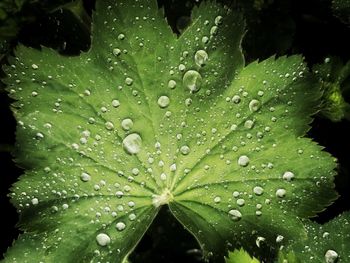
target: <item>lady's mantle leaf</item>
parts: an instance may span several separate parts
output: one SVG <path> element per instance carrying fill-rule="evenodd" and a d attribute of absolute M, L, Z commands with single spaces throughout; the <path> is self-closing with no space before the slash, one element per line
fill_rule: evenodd
<path fill-rule="evenodd" d="M 167 25 L 154 0 L 134 1 L 98 1 L 93 26 L 92 50 L 77 57 L 63 57 L 48 48 L 38 51 L 20 46 L 6 71 L 8 76 L 6 80 L 10 96 L 16 100 L 12 108 L 18 121 L 16 162 L 27 171 L 13 187 L 12 200 L 21 215 L 20 225 L 24 232 L 6 255 L 6 262 L 112 262 L 122 262 L 135 246 L 157 213 L 161 205 L 168 204 L 173 213 L 199 241 L 206 255 L 222 260 L 227 248 L 274 243 L 278 240 L 276 247 L 307 235 L 297 217 L 308 217 L 323 209 L 336 197 L 333 187 L 334 162 L 330 156 L 309 139 L 303 138 L 321 95 L 309 78 L 301 58 L 297 56 L 274 58 L 245 67 L 240 46 L 245 27 L 240 16 L 213 3 L 205 3 L 193 12 L 192 23 L 178 39 Z"/>
<path fill-rule="evenodd" d="M 229 257 L 226 259 L 226 263 L 259 263 L 259 261 L 255 258 L 250 257 L 250 256 L 247 252 L 242 249 L 238 250 L 234 250 L 234 251 L 229 253 Z"/>
<path fill-rule="evenodd" d="M 287 259 L 289 263 L 309 262 L 322 263 L 341 263 L 350 262 L 350 212 L 344 213 L 324 225 L 320 225 L 313 223 L 306 223 L 307 239 L 296 240 L 291 246 L 286 248 L 280 254 L 279 262 L 283 263 Z"/>

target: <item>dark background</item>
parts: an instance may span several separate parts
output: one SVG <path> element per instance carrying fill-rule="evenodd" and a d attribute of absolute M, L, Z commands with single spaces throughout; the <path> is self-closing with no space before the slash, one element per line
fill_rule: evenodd
<path fill-rule="evenodd" d="M 294 1 L 290 0 L 269 1 L 260 11 L 252 8 L 254 1 L 246 1 L 222 1 L 242 9 L 247 19 L 248 31 L 243 47 L 248 62 L 258 58 L 263 59 L 275 54 L 303 54 L 310 66 L 316 63 L 320 63 L 328 56 L 338 56 L 345 62 L 350 59 L 350 28 L 331 12 L 331 0 L 322 0 Z M 26 4 L 20 12 L 12 15 L 19 17 L 31 17 L 30 21 L 18 22 L 18 33 L 7 39 L 6 45 L 2 52 L 1 63 L 6 63 L 5 55 L 11 53 L 12 48 L 19 42 L 32 47 L 49 46 L 54 48 L 64 55 L 77 55 L 82 50 L 88 50 L 90 43 L 90 29 L 89 18 L 94 6 L 94 0 L 85 0 L 84 5 L 87 16 L 81 21 L 67 8 L 47 11 L 44 5 Z M 133 262 L 200 262 L 200 252 L 197 244 L 193 237 L 163 208 L 161 212 L 132 255 Z M 316 141 L 339 160 L 338 175 L 335 180 L 340 197 L 336 202 L 314 219 L 318 222 L 323 223 L 334 217 L 343 211 L 350 209 L 350 178 L 349 174 L 350 166 L 350 142 L 348 138 L 350 134 L 350 126 L 348 120 L 335 123 L 321 117 L 316 116 L 308 135 Z M 18 217 L 7 196 L 12 183 L 21 175 L 22 171 L 14 165 L 10 152 L 15 142 L 15 121 L 11 113 L 9 106 L 11 102 L 5 92 L 1 89 L 0 94 L 0 175 L 1 232 L 0 245 L 0 257 L 12 243 L 19 233 L 15 226 Z M 165 7 L 166 15 L 174 31 L 179 33 L 182 27 L 181 22 L 186 21 L 194 2 L 158 0 L 159 5 Z"/>

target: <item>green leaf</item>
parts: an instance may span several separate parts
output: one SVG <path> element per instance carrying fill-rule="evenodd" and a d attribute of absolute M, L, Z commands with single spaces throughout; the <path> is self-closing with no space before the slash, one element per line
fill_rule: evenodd
<path fill-rule="evenodd" d="M 24 232 L 6 254 L 5 262 L 31 262 L 35 261 L 56 262 L 122 262 L 134 248 L 153 220 L 162 205 L 168 205 L 174 215 L 198 240 L 206 257 L 221 262 L 228 249 L 243 247 L 249 252 L 267 243 L 274 253 L 279 246 L 307 236 L 299 217 L 311 217 L 331 203 L 337 196 L 333 189 L 334 161 L 322 148 L 304 136 L 316 111 L 321 94 L 300 56 L 272 58 L 245 66 L 240 46 L 244 32 L 244 24 L 241 16 L 214 3 L 205 2 L 193 10 L 192 23 L 179 38 L 172 33 L 155 1 L 141 0 L 137 2 L 125 1 L 98 1 L 93 20 L 92 48 L 78 57 L 64 57 L 49 49 L 36 50 L 19 46 L 5 71 L 8 76 L 5 80 L 11 97 L 16 100 L 12 107 L 18 121 L 16 162 L 27 171 L 12 188 L 12 201 L 21 216 L 19 225 Z"/>
<path fill-rule="evenodd" d="M 250 256 L 247 252 L 242 249 L 238 250 L 234 250 L 234 251 L 229 253 L 229 256 L 227 260 L 226 258 L 226 263 L 259 263 L 259 261 L 255 258 L 250 257 Z"/>
<path fill-rule="evenodd" d="M 283 259 L 288 259 L 288 263 L 306 262 L 329 263 L 336 263 L 349 262 L 350 258 L 350 212 L 346 212 L 327 223 L 323 225 L 307 222 L 305 228 L 307 232 L 307 239 L 297 240 L 291 246 L 286 248 L 282 253 L 281 251 L 279 262 L 284 262 Z"/>
<path fill-rule="evenodd" d="M 330 119 L 332 121 L 336 122 L 340 121 L 345 118 L 350 120 L 350 105 L 347 101 L 350 97 L 350 60 L 344 65 L 340 58 L 334 57 L 326 58 L 324 64 L 318 64 L 313 67 L 313 71 L 315 75 L 319 78 L 319 82 L 323 91 L 323 104 L 321 108 L 320 114 L 326 118 Z"/>

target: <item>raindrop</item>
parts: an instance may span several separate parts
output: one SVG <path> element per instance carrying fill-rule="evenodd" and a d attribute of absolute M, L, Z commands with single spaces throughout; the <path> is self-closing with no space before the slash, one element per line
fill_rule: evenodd
<path fill-rule="evenodd" d="M 254 194 L 259 195 L 259 196 L 263 194 L 263 190 L 264 191 L 262 187 L 258 186 L 254 187 L 253 190 Z"/>
<path fill-rule="evenodd" d="M 327 250 L 327 252 L 325 254 L 325 259 L 326 263 L 335 263 L 337 261 L 338 257 L 338 253 L 336 251 L 332 250 Z"/>
<path fill-rule="evenodd" d="M 281 198 L 285 197 L 286 193 L 286 190 L 281 188 L 276 191 L 276 196 L 280 198 Z"/>
<path fill-rule="evenodd" d="M 207 60 L 208 60 L 208 55 L 206 51 L 202 50 L 198 50 L 195 54 L 195 62 L 199 67 L 200 65 L 200 67 L 205 65 Z"/>
<path fill-rule="evenodd" d="M 238 164 L 243 167 L 246 167 L 249 163 L 250 160 L 249 159 L 246 155 L 241 155 L 243 156 L 240 156 L 238 160 Z"/>
<path fill-rule="evenodd" d="M 126 226 L 125 223 L 121 222 L 118 222 L 116 225 L 117 230 L 120 231 L 124 230 Z"/>
<path fill-rule="evenodd" d="M 129 86 L 131 86 L 133 83 L 133 79 L 129 77 L 128 76 L 125 80 L 125 84 Z"/>
<path fill-rule="evenodd" d="M 112 52 L 114 56 L 119 56 L 121 54 L 121 50 L 117 48 L 114 48 Z"/>
<path fill-rule="evenodd" d="M 33 205 L 37 205 L 39 202 L 40 201 L 36 198 L 33 198 L 31 201 Z"/>
<path fill-rule="evenodd" d="M 238 206 L 244 206 L 245 202 L 245 200 L 240 198 L 239 200 L 238 198 L 236 202 Z"/>
<path fill-rule="evenodd" d="M 242 217 L 242 216 L 241 212 L 235 209 L 233 209 L 229 211 L 229 215 L 231 215 L 232 219 L 235 221 L 239 221 Z"/>
<path fill-rule="evenodd" d="M 196 71 L 194 70 L 190 70 L 186 72 L 183 77 L 183 82 L 184 86 L 188 88 L 192 94 L 193 93 L 197 92 L 200 90 L 202 82 L 202 78 L 200 74 Z"/>
<path fill-rule="evenodd" d="M 105 127 L 107 130 L 111 130 L 114 129 L 114 126 L 112 122 L 109 121 L 105 123 Z"/>
<path fill-rule="evenodd" d="M 124 138 L 123 142 L 123 146 L 126 152 L 130 154 L 137 154 L 141 149 L 142 140 L 139 134 L 135 133 L 133 133 Z"/>
<path fill-rule="evenodd" d="M 233 103 L 238 104 L 241 100 L 240 96 L 236 95 L 234 95 L 231 100 L 233 101 L 231 102 L 235 102 Z"/>
<path fill-rule="evenodd" d="M 279 243 L 283 241 L 284 237 L 285 236 L 279 235 L 276 237 L 276 243 Z"/>
<path fill-rule="evenodd" d="M 252 100 L 251 100 L 249 104 L 249 108 L 251 112 L 255 112 L 259 110 L 261 105 L 260 102 L 260 101 L 254 99 Z"/>
<path fill-rule="evenodd" d="M 221 201 L 221 197 L 217 196 L 214 198 L 214 202 L 216 203 L 220 203 Z"/>
<path fill-rule="evenodd" d="M 174 80 L 169 80 L 168 84 L 168 88 L 173 89 L 176 87 L 176 81 Z"/>
<path fill-rule="evenodd" d="M 170 100 L 168 96 L 160 96 L 158 99 L 158 103 L 159 107 L 164 108 L 168 107 L 170 103 Z"/>
<path fill-rule="evenodd" d="M 221 16 L 217 16 L 214 21 L 215 23 L 215 25 L 219 25 L 222 24 L 223 17 Z"/>
<path fill-rule="evenodd" d="M 87 173 L 83 172 L 80 177 L 80 178 L 83 182 L 87 182 L 91 180 L 91 176 Z"/>
<path fill-rule="evenodd" d="M 289 181 L 293 180 L 294 176 L 295 176 L 293 172 L 287 171 L 283 174 L 283 179 L 287 181 Z"/>
<path fill-rule="evenodd" d="M 37 70 L 39 68 L 38 65 L 34 64 L 31 65 L 32 69 Z"/>
<path fill-rule="evenodd" d="M 180 152 L 184 155 L 188 155 L 190 151 L 190 148 L 186 145 L 185 145 L 180 148 Z"/>
<path fill-rule="evenodd" d="M 127 119 L 122 120 L 121 125 L 123 129 L 127 131 L 131 129 L 132 128 L 134 123 L 133 122 L 130 118 L 125 118 Z"/>
<path fill-rule="evenodd" d="M 119 100 L 115 100 L 117 99 L 113 100 L 112 101 L 112 106 L 116 108 L 120 106 L 120 104 Z"/>
<path fill-rule="evenodd" d="M 111 239 L 110 238 L 107 234 L 103 233 L 101 233 L 97 235 L 96 238 L 97 243 L 101 246 L 106 246 L 110 243 Z"/>

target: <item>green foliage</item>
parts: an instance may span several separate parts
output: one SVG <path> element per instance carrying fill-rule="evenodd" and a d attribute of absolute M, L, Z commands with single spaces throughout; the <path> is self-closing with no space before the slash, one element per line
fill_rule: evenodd
<path fill-rule="evenodd" d="M 350 96 L 350 61 L 344 65 L 340 58 L 333 57 L 331 58 L 326 58 L 324 63 L 322 64 L 315 65 L 313 69 L 314 73 L 319 79 L 320 84 L 324 92 L 322 102 L 323 100 L 323 104 L 321 110 L 321 114 L 325 117 L 335 122 L 341 121 L 344 118 L 350 120 L 350 104 L 346 101 Z"/>
<path fill-rule="evenodd" d="M 226 263 L 259 263 L 259 261 L 255 258 L 250 257 L 250 256 L 247 252 L 242 249 L 238 250 L 234 250 L 234 251 L 229 253 L 229 257 L 226 259 Z"/>
<path fill-rule="evenodd" d="M 172 213 L 197 239 L 206 259 L 222 262 L 228 250 L 242 247 L 252 255 L 273 261 L 281 247 L 289 247 L 296 257 L 306 262 L 316 262 L 324 256 L 324 250 L 314 249 L 314 259 L 306 258 L 296 250 L 300 240 L 308 243 L 318 226 L 306 220 L 330 204 L 337 197 L 333 183 L 335 163 L 333 158 L 314 142 L 304 137 L 319 106 L 322 92 L 307 68 L 301 56 L 274 57 L 244 66 L 241 44 L 245 30 L 242 15 L 214 3 L 206 2 L 193 10 L 190 26 L 178 37 L 171 30 L 154 0 L 137 1 L 98 1 L 93 21 L 92 46 L 89 51 L 75 57 L 63 57 L 47 47 L 40 50 L 19 46 L 5 68 L 7 89 L 14 101 L 12 108 L 18 122 L 17 132 L 16 163 L 27 171 L 13 187 L 11 198 L 21 216 L 19 226 L 24 232 L 8 251 L 4 262 L 123 262 L 135 247 L 163 205 L 168 205 Z M 344 242 L 344 247 L 338 250 L 340 262 L 345 262 L 349 244 Z M 340 234 L 342 230 L 338 227 L 330 227 L 331 238 Z"/>

